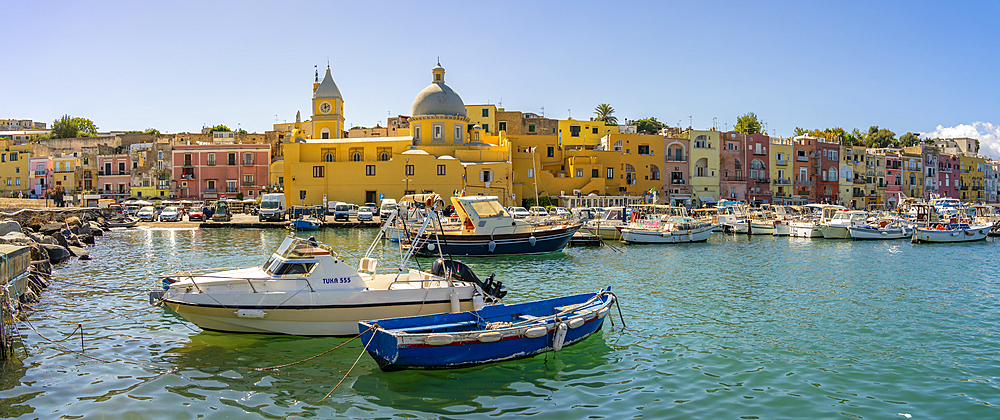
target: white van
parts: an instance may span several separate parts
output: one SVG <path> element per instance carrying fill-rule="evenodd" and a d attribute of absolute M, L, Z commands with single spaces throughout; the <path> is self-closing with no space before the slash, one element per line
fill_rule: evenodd
<path fill-rule="evenodd" d="M 284 194 L 282 193 L 278 193 L 274 194 L 265 194 L 261 196 L 259 216 L 259 221 L 280 221 L 284 220 L 287 207 Z"/>
<path fill-rule="evenodd" d="M 379 217 L 383 220 L 389 217 L 390 214 L 396 210 L 397 206 L 397 201 L 394 199 L 382 199 L 379 211 Z"/>

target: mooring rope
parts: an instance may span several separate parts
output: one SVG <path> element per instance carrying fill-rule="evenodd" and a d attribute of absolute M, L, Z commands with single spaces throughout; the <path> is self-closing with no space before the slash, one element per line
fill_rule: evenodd
<path fill-rule="evenodd" d="M 285 417 L 290 418 L 299 417 L 303 413 L 331 396 L 334 391 L 343 383 L 353 370 L 364 355 L 375 336 L 374 332 L 372 336 L 365 345 L 355 362 L 336 385 L 322 398 L 314 403 L 311 404 L 299 412 Z M 378 326 L 376 324 L 369 328 L 366 332 L 370 331 Z M 354 338 L 360 337 L 363 333 Z"/>

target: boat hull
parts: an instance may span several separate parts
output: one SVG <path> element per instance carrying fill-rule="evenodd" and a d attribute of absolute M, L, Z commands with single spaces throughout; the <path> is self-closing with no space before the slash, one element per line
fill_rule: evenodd
<path fill-rule="evenodd" d="M 586 226 L 582 229 L 597 235 L 606 240 L 617 240 L 621 239 L 621 233 L 619 227 L 613 225 L 607 224 L 609 225 L 593 226 Z"/>
<path fill-rule="evenodd" d="M 791 229 L 788 223 L 783 221 L 776 221 L 774 224 L 774 230 L 772 234 L 775 236 L 790 236 L 791 232 Z"/>
<path fill-rule="evenodd" d="M 440 253 L 445 255 L 462 256 L 484 256 L 538 254 L 562 251 L 582 225 L 574 225 L 549 229 L 544 229 L 526 233 L 498 235 L 469 235 L 449 234 L 439 235 L 439 240 L 435 240 L 426 234 L 418 240 L 414 240 L 412 246 L 416 246 L 415 253 L 424 256 L 436 256 Z"/>
<path fill-rule="evenodd" d="M 669 231 L 638 229 L 622 229 L 622 240 L 627 243 L 638 244 L 656 244 L 704 242 L 710 237 L 714 230 L 719 225 L 712 225 L 704 227 L 690 230 L 674 231 Z"/>
<path fill-rule="evenodd" d="M 753 222 L 750 224 L 751 234 L 754 235 L 773 235 L 775 229 L 773 223 L 761 223 Z"/>
<path fill-rule="evenodd" d="M 616 298 L 609 293 L 598 294 L 596 303 L 578 310 L 563 311 L 558 322 L 550 316 L 568 306 L 584 304 L 596 294 L 591 293 L 512 305 L 495 305 L 486 307 L 479 311 L 359 322 L 355 331 L 360 331 L 368 352 L 383 371 L 396 371 L 406 369 L 446 369 L 522 358 L 556 350 L 556 331 L 560 323 L 566 323 L 565 338 L 560 347 L 565 347 L 582 341 L 600 329 Z M 514 324 L 490 328 L 484 322 L 499 322 Z M 550 315 L 537 321 L 530 320 L 535 317 L 526 315 Z M 493 335 L 493 340 L 484 340 L 483 335 Z M 431 340 L 445 337 L 445 342 Z"/>
<path fill-rule="evenodd" d="M 912 242 L 919 243 L 942 243 L 969 242 L 983 240 L 987 237 L 991 229 L 991 225 L 973 225 L 966 228 L 953 228 L 944 230 L 921 228 L 916 228 L 913 234 Z"/>
<path fill-rule="evenodd" d="M 843 226 L 828 226 L 824 225 L 819 228 L 824 238 L 831 239 L 846 239 L 850 238 L 850 232 L 847 227 Z"/>
<path fill-rule="evenodd" d="M 851 237 L 856 240 L 889 240 L 910 238 L 913 233 L 913 229 L 907 228 L 885 228 L 881 229 L 858 227 L 850 227 L 849 230 Z"/>
<path fill-rule="evenodd" d="M 292 229 L 303 231 L 309 231 L 320 230 L 321 224 L 317 222 L 308 221 L 304 220 L 296 220 L 291 222 Z"/>
<path fill-rule="evenodd" d="M 791 233 L 789 236 L 810 238 L 815 237 L 823 237 L 822 232 L 817 224 L 808 222 L 791 222 L 789 225 Z"/>

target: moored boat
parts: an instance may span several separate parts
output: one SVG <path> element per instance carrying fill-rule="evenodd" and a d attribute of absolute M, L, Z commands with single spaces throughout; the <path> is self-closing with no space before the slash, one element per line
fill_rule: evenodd
<path fill-rule="evenodd" d="M 993 226 L 989 224 L 979 224 L 955 223 L 947 224 L 942 223 L 938 224 L 933 224 L 926 227 L 919 227 L 915 228 L 911 241 L 914 243 L 937 243 L 968 242 L 982 240 L 986 238 Z"/>
<path fill-rule="evenodd" d="M 609 288 L 596 293 L 581 294 L 512 305 L 499 304 L 468 312 L 361 321 L 356 325 L 368 352 L 384 372 L 408 369 L 444 369 L 529 357 L 549 351 L 556 351 L 585 339 L 601 328 L 616 299 Z"/>
<path fill-rule="evenodd" d="M 875 224 L 869 224 L 853 226 L 848 227 L 850 237 L 856 240 L 883 240 L 902 239 L 911 237 L 913 233 L 913 227 L 903 220 L 881 221 Z"/>
<path fill-rule="evenodd" d="M 850 238 L 850 232 L 848 227 L 863 223 L 867 217 L 867 212 L 858 210 L 847 211 L 842 210 L 836 212 L 834 216 L 826 222 L 820 224 L 820 229 L 824 238 L 829 239 L 846 239 Z"/>
<path fill-rule="evenodd" d="M 306 217 L 299 219 L 293 220 L 290 224 L 293 230 L 306 231 L 311 231 L 320 229 L 322 226 L 322 222 L 318 219 L 314 217 Z"/>
<path fill-rule="evenodd" d="M 633 223 L 622 229 L 622 238 L 624 242 L 637 244 L 666 243 L 678 243 L 705 242 L 719 225 L 706 220 L 703 221 L 681 216 L 670 216 L 663 220 L 644 220 L 639 223 Z"/>

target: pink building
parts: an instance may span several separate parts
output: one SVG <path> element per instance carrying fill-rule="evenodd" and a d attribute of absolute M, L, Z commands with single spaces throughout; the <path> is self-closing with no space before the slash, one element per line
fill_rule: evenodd
<path fill-rule="evenodd" d="M 745 169 L 747 160 L 745 144 L 747 136 L 743 134 L 734 132 L 721 133 L 720 156 L 720 199 L 728 199 L 742 201 L 747 201 L 747 181 Z"/>
<path fill-rule="evenodd" d="M 43 197 L 46 190 L 52 187 L 53 174 L 52 169 L 52 161 L 50 157 L 46 156 L 29 157 L 29 174 L 28 178 L 29 190 L 29 195 L 33 194 L 37 197 Z"/>
<path fill-rule="evenodd" d="M 262 144 L 212 144 L 210 145 L 179 145 L 173 147 L 173 183 L 172 188 L 175 197 L 203 200 L 227 199 L 234 198 L 239 194 L 246 198 L 252 198 L 260 194 L 269 183 L 270 145 Z"/>
<path fill-rule="evenodd" d="M 692 189 L 689 183 L 688 177 L 689 171 L 689 148 L 690 140 L 686 138 L 668 138 L 664 138 L 666 152 L 664 163 L 664 179 L 663 196 L 672 205 L 676 205 L 681 206 L 690 204 L 692 199 Z"/>
<path fill-rule="evenodd" d="M 817 160 L 813 165 L 817 174 L 816 202 L 823 203 L 838 203 L 839 183 L 839 166 L 840 162 L 839 158 L 840 144 L 836 142 L 830 141 L 821 138 L 816 141 L 816 154 Z"/>
<path fill-rule="evenodd" d="M 886 192 L 885 196 L 887 205 L 891 208 L 895 208 L 900 202 L 900 197 L 902 193 L 902 160 L 900 155 L 897 151 L 889 150 L 885 150 L 881 152 L 886 156 Z"/>
<path fill-rule="evenodd" d="M 747 201 L 759 204 L 771 203 L 772 197 L 770 185 L 770 169 L 769 146 L 771 142 L 770 137 L 764 134 L 752 134 L 745 140 L 748 165 Z"/>
<path fill-rule="evenodd" d="M 941 197 L 960 198 L 961 161 L 959 156 L 941 153 L 938 158 L 938 193 Z"/>
<path fill-rule="evenodd" d="M 131 160 L 128 154 L 117 154 L 113 155 L 101 155 L 97 156 L 98 168 L 97 188 L 102 198 L 109 198 L 120 200 L 130 197 L 130 186 Z"/>

